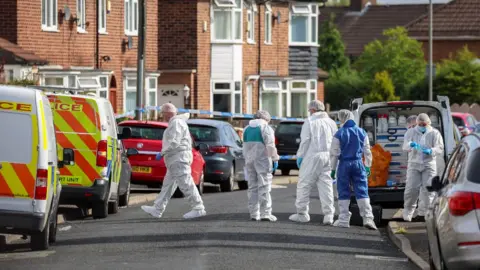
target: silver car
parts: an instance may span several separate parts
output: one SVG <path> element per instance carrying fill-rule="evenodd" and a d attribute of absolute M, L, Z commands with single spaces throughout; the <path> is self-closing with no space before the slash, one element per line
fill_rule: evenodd
<path fill-rule="evenodd" d="M 473 134 L 466 137 L 451 156 L 443 175 L 433 178 L 431 184 L 427 189 L 437 193 L 426 215 L 426 223 L 429 245 L 431 269 L 480 269 L 480 138 L 479 134 Z"/>

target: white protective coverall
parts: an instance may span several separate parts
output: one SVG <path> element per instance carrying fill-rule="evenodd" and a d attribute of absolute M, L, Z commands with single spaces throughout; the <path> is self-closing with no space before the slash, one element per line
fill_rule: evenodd
<path fill-rule="evenodd" d="M 298 222 L 309 222 L 310 218 L 309 213 L 310 194 L 312 186 L 316 185 L 317 187 L 324 217 L 323 224 L 333 224 L 333 220 L 335 211 L 334 204 L 333 181 L 331 177 L 330 153 L 330 149 L 333 138 L 338 129 L 336 123 L 329 116 L 326 112 L 315 112 L 304 121 L 301 132 L 301 142 L 296 155 L 297 159 L 303 158 L 299 172 L 299 180 L 297 184 L 296 206 L 297 214 L 291 215 L 290 220 Z"/>
<path fill-rule="evenodd" d="M 250 214 L 251 220 L 277 221 L 276 217 L 272 215 L 272 202 L 270 193 L 273 175 L 272 174 L 272 161 L 278 161 L 279 159 L 275 145 L 274 131 L 268 124 L 268 122 L 262 119 L 255 119 L 250 121 L 248 126 L 244 130 L 243 136 L 244 140 L 243 147 L 243 153 L 245 160 L 245 166 L 246 178 L 248 182 L 248 206 Z"/>
<path fill-rule="evenodd" d="M 189 115 L 178 115 L 170 119 L 168 126 L 163 135 L 161 155 L 164 159 L 167 168 L 167 172 L 163 182 L 162 188 L 160 193 L 154 202 L 154 211 L 148 211 L 142 207 L 145 211 L 155 216 L 161 217 L 168 203 L 178 186 L 190 204 L 192 211 L 183 216 L 187 219 L 205 215 L 204 205 L 200 195 L 194 183 L 191 173 L 191 165 L 193 160 L 192 149 L 192 141 L 186 121 Z M 147 208 L 152 207 L 146 206 Z"/>
<path fill-rule="evenodd" d="M 434 198 L 434 194 L 427 191 L 426 187 L 431 179 L 437 175 L 437 160 L 441 155 L 443 159 L 444 146 L 442 137 L 440 132 L 434 128 L 428 125 L 424 134 L 420 131 L 421 127 L 417 126 L 408 130 L 405 135 L 404 141 L 403 150 L 409 152 L 408 159 L 407 180 L 404 195 L 404 204 L 403 217 L 405 221 L 411 221 L 417 204 L 419 198 L 418 216 L 424 216 L 428 207 Z M 414 149 L 409 145 L 412 141 L 424 148 L 431 149 L 433 153 L 430 155 L 425 154 L 420 150 Z"/>

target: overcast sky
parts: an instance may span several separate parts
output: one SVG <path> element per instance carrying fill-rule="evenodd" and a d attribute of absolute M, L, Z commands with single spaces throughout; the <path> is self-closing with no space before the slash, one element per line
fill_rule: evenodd
<path fill-rule="evenodd" d="M 429 0 L 377 0 L 377 3 L 380 4 L 428 4 L 429 2 Z M 433 0 L 433 3 L 446 3 L 450 1 L 451 0 Z"/>

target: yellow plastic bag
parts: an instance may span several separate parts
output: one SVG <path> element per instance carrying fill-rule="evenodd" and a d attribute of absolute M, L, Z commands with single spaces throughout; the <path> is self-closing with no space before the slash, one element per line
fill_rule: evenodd
<path fill-rule="evenodd" d="M 368 180 L 369 184 L 369 187 L 374 187 L 387 186 L 387 182 L 389 174 L 389 167 L 392 157 L 390 152 L 384 150 L 379 144 L 376 144 L 371 148 L 373 159 L 371 170 L 371 174 Z"/>

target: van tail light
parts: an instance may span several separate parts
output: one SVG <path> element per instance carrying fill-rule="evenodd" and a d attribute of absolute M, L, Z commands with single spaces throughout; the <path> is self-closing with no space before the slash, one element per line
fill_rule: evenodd
<path fill-rule="evenodd" d="M 461 191 L 459 192 L 455 192 L 449 200 L 449 207 L 450 213 L 454 216 L 462 216 L 468 213 L 473 210 L 480 209 L 480 193 L 466 192 Z"/>
<path fill-rule="evenodd" d="M 107 150 L 108 144 L 106 140 L 102 140 L 98 142 L 97 150 L 96 163 L 96 165 L 99 167 L 107 167 Z"/>
<path fill-rule="evenodd" d="M 228 150 L 228 146 L 212 146 L 209 148 L 210 152 L 224 154 L 226 154 Z"/>
<path fill-rule="evenodd" d="M 47 195 L 48 175 L 48 170 L 44 169 L 38 169 L 37 172 L 36 184 L 35 189 L 34 199 L 37 200 L 46 200 Z"/>

